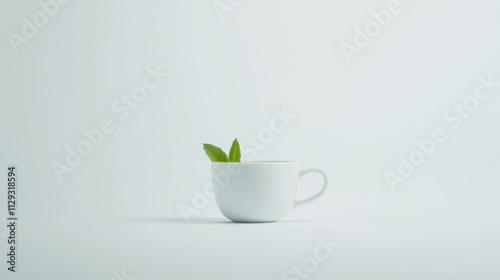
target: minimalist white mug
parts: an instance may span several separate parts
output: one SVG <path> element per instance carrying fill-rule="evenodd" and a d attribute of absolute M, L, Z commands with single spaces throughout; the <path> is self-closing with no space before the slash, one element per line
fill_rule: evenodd
<path fill-rule="evenodd" d="M 327 183 L 327 178 L 324 172 L 318 169 L 308 169 L 300 171 L 298 162 L 294 161 L 250 161 L 248 162 L 212 162 L 212 180 L 218 206 L 223 215 L 234 222 L 273 222 L 278 220 L 285 216 L 294 208 L 314 200 L 321 196 L 326 189 Z M 316 194 L 304 200 L 296 200 L 297 187 L 299 178 L 311 172 L 316 172 L 322 175 L 324 179 L 324 183 L 320 191 Z"/>

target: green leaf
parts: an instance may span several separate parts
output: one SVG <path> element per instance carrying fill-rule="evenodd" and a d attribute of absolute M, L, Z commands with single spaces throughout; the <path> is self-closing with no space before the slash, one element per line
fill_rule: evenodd
<path fill-rule="evenodd" d="M 240 162 L 241 158 L 241 153 L 239 144 L 237 140 L 238 139 L 235 139 L 232 144 L 229 154 L 229 161 L 232 162 Z"/>
<path fill-rule="evenodd" d="M 213 163 L 214 162 L 229 162 L 228 156 L 226 154 L 223 150 L 218 147 L 215 146 L 210 144 L 203 144 L 204 149 L 207 155 Z"/>

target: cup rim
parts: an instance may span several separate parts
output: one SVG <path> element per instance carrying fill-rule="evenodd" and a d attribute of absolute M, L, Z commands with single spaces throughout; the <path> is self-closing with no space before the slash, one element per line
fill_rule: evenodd
<path fill-rule="evenodd" d="M 298 163 L 298 161 L 292 160 L 279 160 L 275 161 L 269 160 L 263 160 L 259 161 L 250 161 L 232 162 L 212 162 L 212 164 L 281 164 Z"/>

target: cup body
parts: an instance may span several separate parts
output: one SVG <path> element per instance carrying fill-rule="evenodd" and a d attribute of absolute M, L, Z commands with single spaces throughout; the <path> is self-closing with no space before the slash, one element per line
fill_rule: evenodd
<path fill-rule="evenodd" d="M 253 161 L 249 162 L 233 163 L 212 162 L 212 180 L 216 195 L 216 201 L 219 208 L 223 215 L 229 219 L 236 222 L 273 222 L 279 220 L 290 212 L 294 205 L 298 178 L 298 162 L 292 161 Z"/>

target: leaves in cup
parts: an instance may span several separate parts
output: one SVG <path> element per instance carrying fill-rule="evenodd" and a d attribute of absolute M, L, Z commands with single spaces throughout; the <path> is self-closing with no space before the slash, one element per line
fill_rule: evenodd
<path fill-rule="evenodd" d="M 203 144 L 205 152 L 212 162 L 229 162 L 228 156 L 226 154 L 222 149 L 213 145 L 209 144 Z"/>
<path fill-rule="evenodd" d="M 238 139 L 235 139 L 232 144 L 232 146 L 229 153 L 229 161 L 232 162 L 240 162 L 241 158 L 241 153 L 239 144 L 237 140 Z"/>
<path fill-rule="evenodd" d="M 227 155 L 222 149 L 213 145 L 209 144 L 203 144 L 203 145 L 205 152 L 212 162 L 240 162 L 241 160 L 241 153 L 239 144 L 237 140 L 238 139 L 235 139 L 232 144 L 229 154 L 229 158 Z"/>

